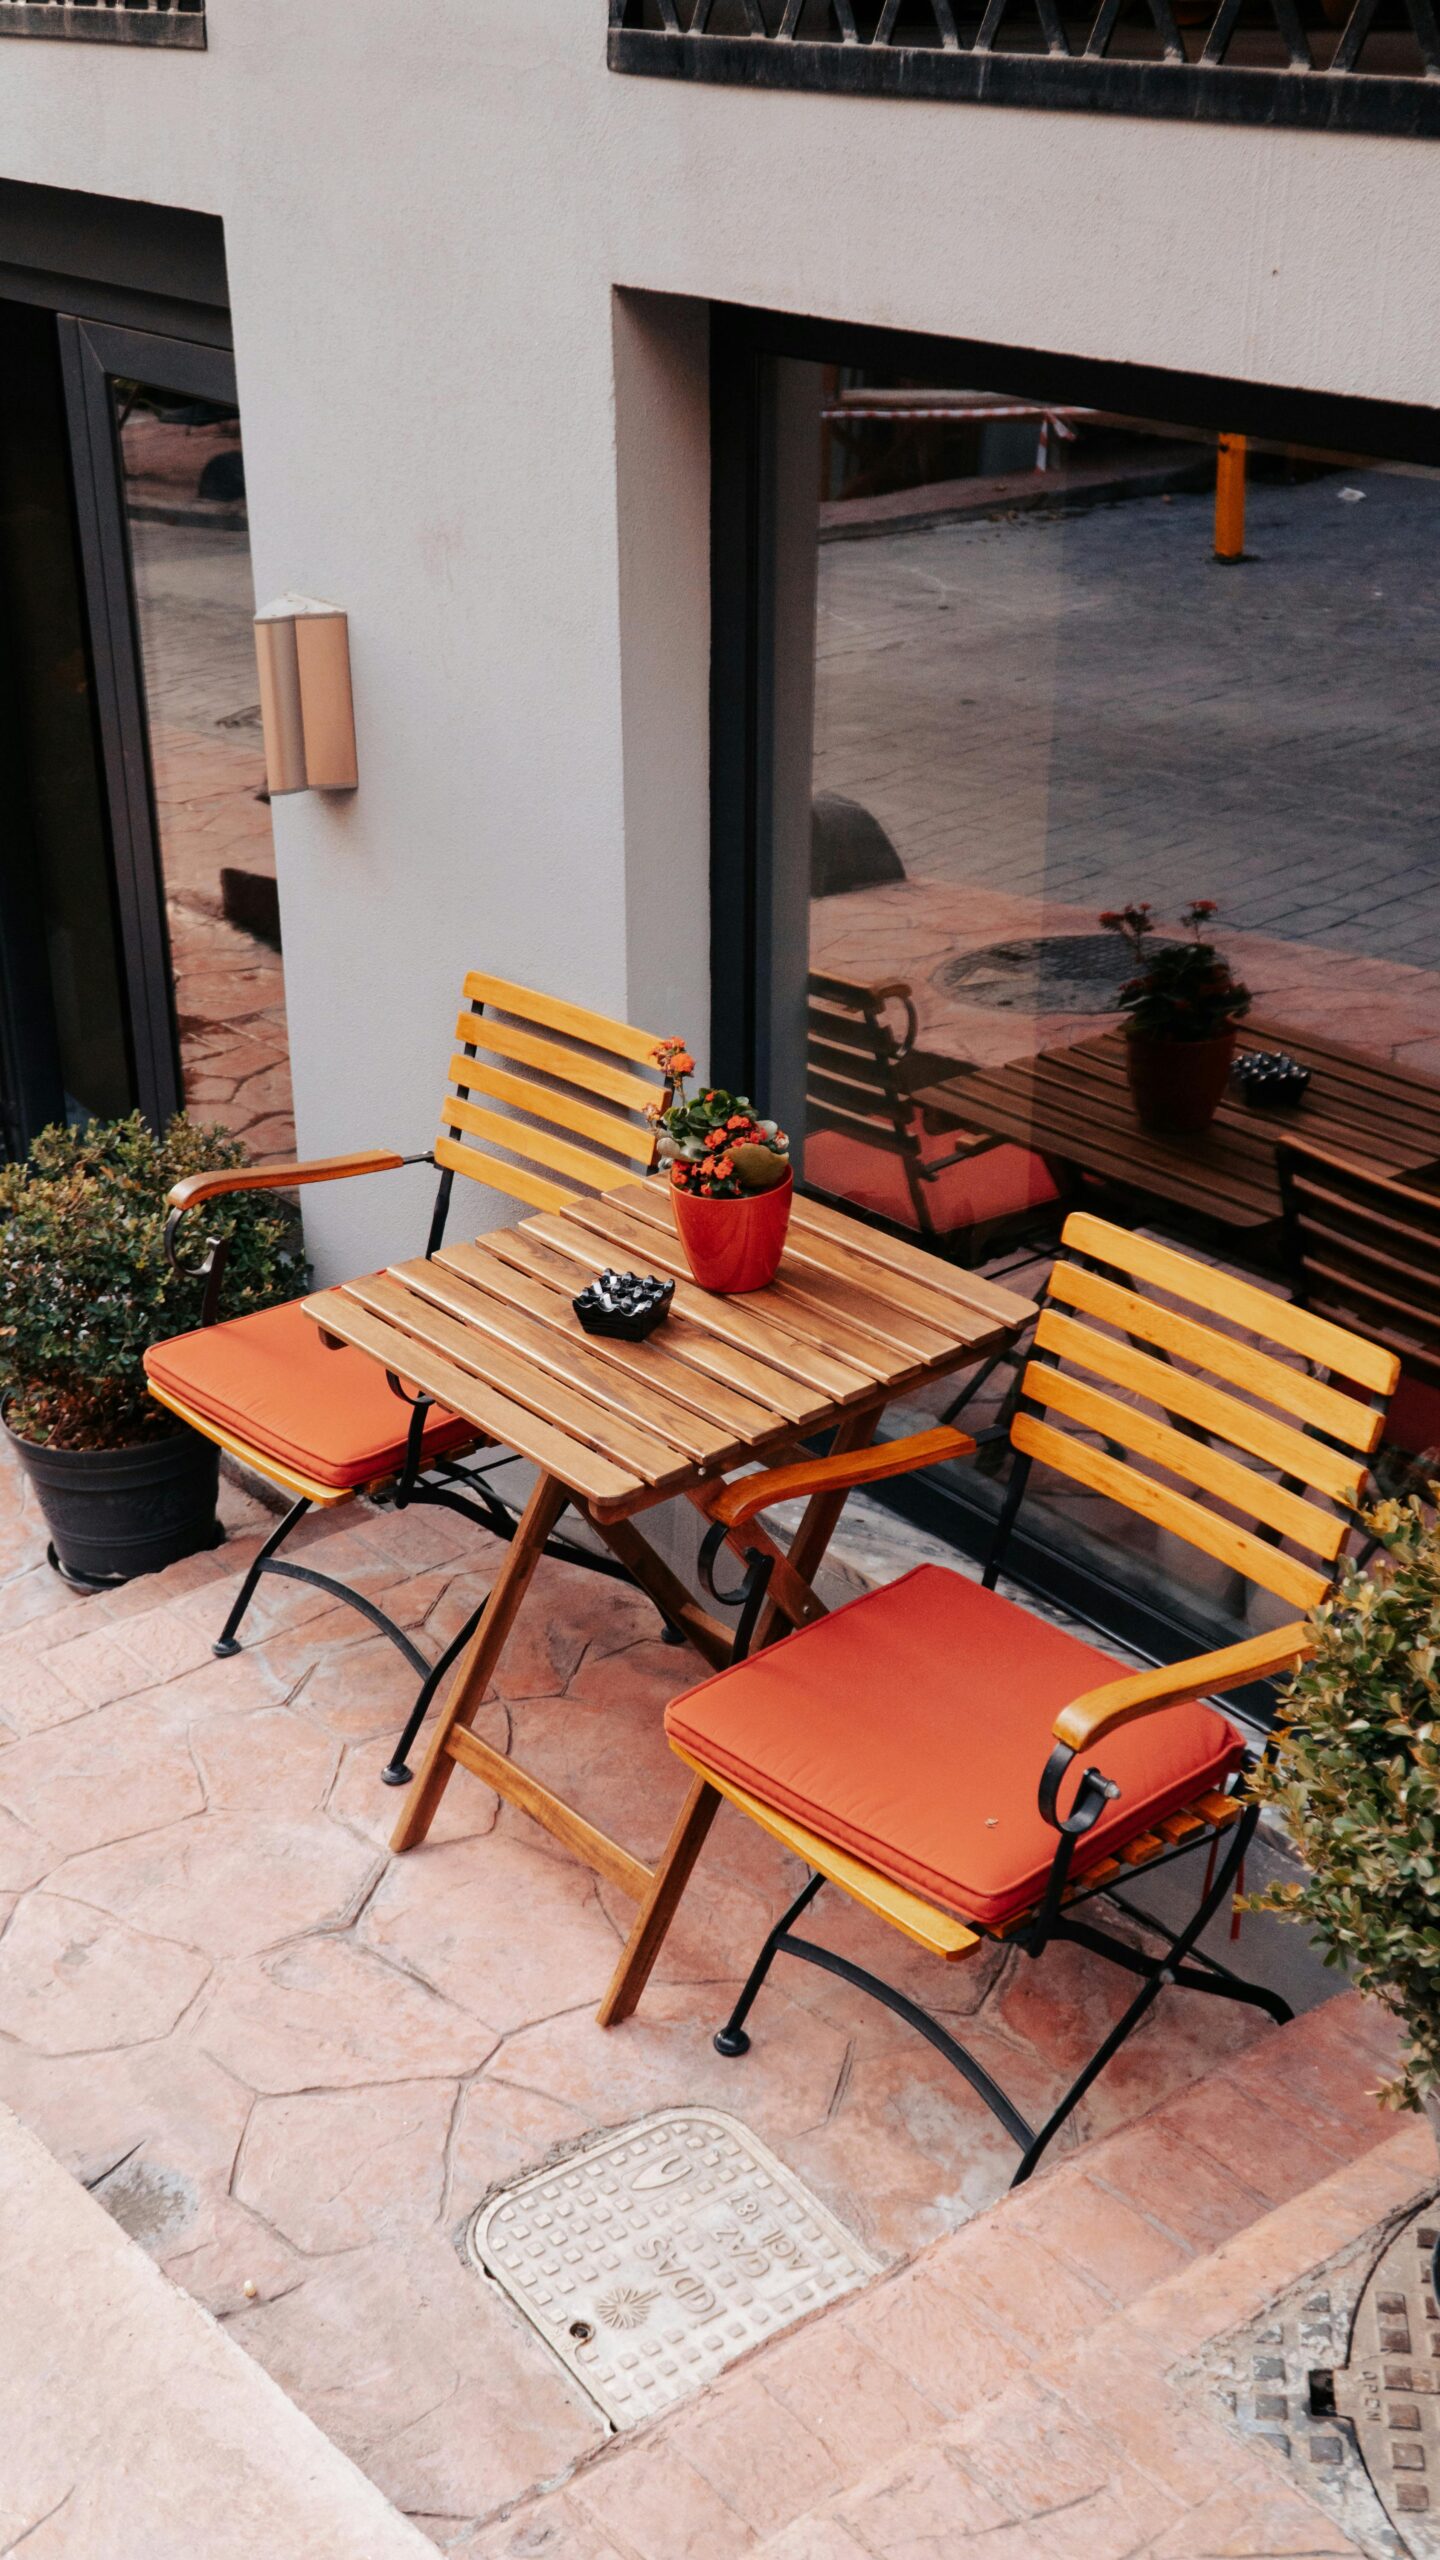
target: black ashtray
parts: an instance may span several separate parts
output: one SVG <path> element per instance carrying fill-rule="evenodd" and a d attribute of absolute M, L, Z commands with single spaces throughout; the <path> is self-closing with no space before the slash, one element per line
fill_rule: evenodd
<path fill-rule="evenodd" d="M 1237 1055 L 1231 1070 L 1232 1079 L 1246 1102 L 1261 1108 L 1295 1108 L 1303 1098 L 1311 1082 L 1311 1071 L 1297 1062 L 1286 1052 L 1242 1052 Z"/>
<path fill-rule="evenodd" d="M 584 1330 L 590 1333 L 635 1342 L 645 1339 L 667 1317 L 674 1294 L 675 1280 L 606 1270 L 571 1302 Z"/>

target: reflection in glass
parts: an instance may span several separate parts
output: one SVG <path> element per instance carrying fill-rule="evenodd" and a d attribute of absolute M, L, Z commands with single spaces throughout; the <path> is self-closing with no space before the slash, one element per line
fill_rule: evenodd
<path fill-rule="evenodd" d="M 815 1189 L 942 1254 L 1040 1285 L 1064 1210 L 1077 1201 L 1286 1289 L 1273 1109 L 1235 1083 L 1202 1134 L 1156 1138 L 1136 1122 L 1116 1008 L 1130 958 L 1101 912 L 1145 900 L 1170 934 L 1194 899 L 1218 901 L 1214 938 L 1256 999 L 1242 1045 L 1289 1052 L 1311 1075 L 1291 1126 L 1415 1183 L 1436 1181 L 1440 1143 L 1440 473 L 1250 445 L 1244 562 L 1216 564 L 1216 439 L 1176 427 L 1006 396 L 878 381 L 850 369 L 782 364 L 776 393 L 784 523 L 777 536 L 775 664 L 813 667 L 813 707 L 792 677 L 777 716 L 775 838 L 782 870 L 810 869 L 808 938 L 781 959 L 775 1051 L 807 1079 L 806 1178 Z M 1128 1586 L 1175 1583 L 1221 1620 L 1238 1599 L 1227 1573 L 1131 1522 L 1119 1567 Z M 1071 1539 L 1100 1537 L 1104 1505 L 1041 1483 Z M 783 727 L 809 715 L 809 793 L 782 789 L 799 756 Z M 1001 1420 L 1014 1375 L 991 1380 L 965 1419 Z M 797 442 L 812 458 L 808 486 L 792 461 Z"/>
<path fill-rule="evenodd" d="M 294 1131 L 273 845 L 264 776 L 252 628 L 254 610 L 239 416 L 208 403 L 181 403 L 161 389 L 117 382 L 115 394 L 138 617 L 185 1107 L 242 1135 L 257 1158 L 292 1154 Z"/>

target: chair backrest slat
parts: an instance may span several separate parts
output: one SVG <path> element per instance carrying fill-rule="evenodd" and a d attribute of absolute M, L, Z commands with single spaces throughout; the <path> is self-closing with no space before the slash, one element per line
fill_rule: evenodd
<path fill-rule="evenodd" d="M 484 972 L 468 975 L 449 1072 L 454 1091 L 443 1103 L 434 1161 L 447 1173 L 463 1175 L 537 1210 L 558 1211 L 577 1195 L 601 1195 L 654 1166 L 657 1134 L 654 1114 L 668 1102 L 673 1088 L 655 1062 L 656 1036 Z"/>
<path fill-rule="evenodd" d="M 1054 1267 L 1048 1295 L 1121 1328 L 1132 1342 L 1136 1336 L 1279 1408 L 1299 1425 L 1309 1426 L 1367 1454 L 1380 1444 L 1381 1416 L 1349 1396 L 1297 1368 L 1272 1359 L 1248 1341 L 1221 1333 L 1080 1265 L 1061 1261 Z M 1327 1483 L 1321 1488 L 1344 1499 L 1338 1486 Z M 1279 1458 L 1278 1453 L 1257 1447 L 1254 1454 Z"/>
<path fill-rule="evenodd" d="M 1277 1152 L 1292 1277 L 1298 1297 L 1316 1314 L 1352 1323 L 1381 1348 L 1395 1351 L 1406 1369 L 1428 1385 L 1440 1385 L 1440 1196 L 1393 1180 L 1364 1165 L 1298 1141 L 1287 1141 Z"/>
<path fill-rule="evenodd" d="M 587 1094 L 609 1100 L 628 1110 L 643 1111 L 659 1089 L 639 1076 L 578 1051 L 571 1051 L 551 1039 L 538 1037 L 513 1022 L 466 1011 L 457 1018 L 456 1040 L 576 1086 Z"/>
<path fill-rule="evenodd" d="M 1016 1449 L 1135 1512 L 1296 1606 L 1308 1609 L 1324 1596 L 1366 1482 L 1366 1457 L 1379 1444 L 1384 1422 L 1376 1401 L 1393 1391 L 1399 1362 L 1375 1344 L 1228 1272 L 1082 1211 L 1068 1217 L 1022 1380 L 1021 1406 L 1011 1430 Z M 1320 1365 L 1362 1390 L 1354 1394 L 1310 1373 Z"/>
<path fill-rule="evenodd" d="M 1184 1495 L 1064 1432 L 1021 1411 L 1011 1427 L 1014 1447 L 1146 1518 L 1303 1610 L 1318 1605 L 1330 1588 L 1331 1578 Z"/>
<path fill-rule="evenodd" d="M 1141 1397 L 1168 1415 L 1213 1435 L 1333 1501 L 1352 1504 L 1359 1498 L 1366 1471 L 1363 1459 L 1338 1450 L 1216 1387 L 1210 1379 L 1151 1356 L 1131 1343 L 1069 1319 L 1047 1305 L 1036 1328 L 1035 1346 L 1129 1395 Z"/>
<path fill-rule="evenodd" d="M 648 1170 L 654 1158 L 654 1129 L 647 1124 L 639 1126 L 622 1115 L 581 1101 L 571 1094 L 459 1055 L 450 1062 L 450 1081 L 470 1093 L 479 1093 L 524 1110 L 593 1141 L 596 1145 L 621 1153 Z"/>
<path fill-rule="evenodd" d="M 913 1125 L 913 1111 L 896 1071 L 913 1042 L 914 1016 L 907 988 L 897 983 L 871 984 L 813 972 L 809 981 L 807 1064 L 807 1130 L 832 1130 L 881 1151 L 918 1161 L 920 1152 Z M 906 1031 L 899 1038 L 886 1019 L 886 1007 L 897 1000 L 906 1007 Z"/>
<path fill-rule="evenodd" d="M 652 1063 L 658 1035 L 485 973 L 473 972 L 466 977 L 463 991 L 466 1002 L 512 1015 L 563 1035 L 569 1041 L 603 1049 L 648 1068 Z"/>
<path fill-rule="evenodd" d="M 1233 1275 L 1082 1211 L 1067 1219 L 1063 1239 L 1072 1251 L 1088 1254 L 1240 1326 L 1324 1368 L 1336 1370 L 1369 1391 L 1388 1395 L 1394 1384 L 1393 1363 L 1357 1335 Z"/>
<path fill-rule="evenodd" d="M 572 1190 L 533 1174 L 521 1166 L 511 1165 L 442 1135 L 434 1142 L 434 1162 L 443 1170 L 461 1174 L 540 1210 L 559 1211 L 568 1206 L 575 1196 Z"/>
<path fill-rule="evenodd" d="M 1184 1434 L 1121 1402 L 1065 1371 L 1036 1362 L 1026 1385 L 1030 1399 L 1163 1467 L 1330 1562 L 1338 1553 L 1346 1532 L 1346 1521 L 1226 1454 L 1205 1437 Z"/>

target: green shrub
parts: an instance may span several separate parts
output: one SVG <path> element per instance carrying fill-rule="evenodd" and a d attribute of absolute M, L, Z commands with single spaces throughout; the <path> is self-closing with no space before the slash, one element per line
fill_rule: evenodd
<path fill-rule="evenodd" d="M 1359 1988 L 1381 2000 L 1401 2022 L 1408 2048 L 1402 2074 L 1380 2093 L 1385 2104 L 1413 2107 L 1440 2090 L 1440 1525 L 1419 1499 L 1378 1504 L 1366 1521 L 1387 1552 L 1373 1572 L 1347 1565 L 1333 1597 L 1313 1614 L 1317 1653 L 1294 1677 L 1283 1705 L 1277 1753 L 1255 1780 L 1255 1792 L 1280 1810 L 1311 1874 L 1304 1884 L 1276 1887 L 1254 1898 L 1253 1907 L 1278 1911 L 1308 1925 L 1323 1947 L 1327 1964 L 1345 1965 Z"/>
<path fill-rule="evenodd" d="M 186 1174 L 245 1164 L 243 1144 L 219 1127 L 197 1125 L 178 1114 L 159 1138 L 137 1115 L 76 1130 L 59 1124 L 39 1133 L 25 1162 L 0 1168 L 0 1391 L 11 1428 L 23 1438 L 56 1448 L 97 1449 L 131 1445 L 175 1430 L 174 1419 L 147 1393 L 141 1357 L 148 1345 L 199 1325 L 204 1281 L 172 1270 L 163 1247 L 167 1192 Z M 245 1314 L 295 1296 L 307 1285 L 308 1272 L 294 1245 L 294 1213 L 273 1195 L 253 1192 L 213 1202 L 193 1213 L 180 1245 L 187 1259 L 202 1259 L 205 1235 L 228 1239 L 224 1314 Z"/>

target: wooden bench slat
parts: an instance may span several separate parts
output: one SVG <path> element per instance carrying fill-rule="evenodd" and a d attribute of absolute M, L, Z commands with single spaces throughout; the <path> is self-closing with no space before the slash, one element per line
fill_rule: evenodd
<path fill-rule="evenodd" d="M 1049 1283 L 1049 1295 L 1112 1324 L 1130 1338 L 1137 1336 L 1280 1408 L 1295 1424 L 1308 1424 L 1364 1452 L 1379 1444 L 1381 1419 L 1343 1393 L 1298 1368 L 1288 1367 L 1239 1337 L 1223 1335 L 1100 1274 L 1062 1260 L 1055 1264 Z M 1364 1474 L 1340 1453 L 1317 1451 L 1317 1459 L 1333 1457 L 1338 1474 L 1315 1478 L 1317 1486 L 1339 1499 L 1354 1499 L 1347 1487 L 1359 1484 Z M 1257 1455 L 1279 1455 L 1278 1444 L 1252 1450 Z"/>
<path fill-rule="evenodd" d="M 1315 1606 L 1329 1591 L 1329 1578 L 1195 1502 L 1050 1425 L 1023 1412 L 1014 1417 L 1012 1446 L 1148 1519 L 1304 1610 Z"/>
<path fill-rule="evenodd" d="M 463 993 L 468 1003 L 496 1006 L 501 1011 L 636 1062 L 651 1066 L 658 1043 L 656 1036 L 636 1027 L 485 972 L 470 972 L 465 979 Z"/>
<path fill-rule="evenodd" d="M 460 1320 L 388 1274 L 347 1283 L 346 1296 L 373 1314 L 389 1320 L 407 1336 L 509 1396 L 619 1466 L 629 1469 L 654 1488 L 682 1484 L 694 1471 L 684 1452 L 655 1432 L 608 1408 L 549 1369 L 535 1369 L 525 1351 L 508 1347 L 500 1337 L 467 1320 Z"/>
<path fill-rule="evenodd" d="M 1102 1378 L 1212 1432 L 1333 1499 L 1353 1505 L 1365 1480 L 1364 1462 L 1306 1436 L 1270 1413 L 1246 1405 L 1223 1390 L 1133 1345 L 1076 1322 L 1053 1308 L 1047 1308 L 1036 1328 L 1036 1349 L 1049 1350 Z"/>
<path fill-rule="evenodd" d="M 1294 1494 L 1200 1438 L 1187 1436 L 1047 1363 L 1031 1362 L 1024 1373 L 1024 1392 L 1033 1400 L 1179 1476 L 1330 1562 L 1337 1556 L 1350 1524 L 1344 1518 Z"/>
<path fill-rule="evenodd" d="M 487 1265 L 495 1285 L 487 1290 L 439 1261 L 423 1259 L 391 1268 L 388 1276 L 418 1299 L 433 1302 L 478 1335 L 488 1335 L 550 1375 L 574 1387 L 615 1414 L 709 1468 L 723 1466 L 743 1455 L 746 1442 L 708 1423 L 666 1394 L 660 1378 L 601 1356 L 608 1345 L 584 1333 L 572 1309 L 565 1307 L 568 1326 L 535 1318 L 512 1292 L 501 1293 L 503 1278 L 518 1279 L 496 1263 Z M 613 1348 L 636 1350 L 645 1347 L 619 1344 Z"/>
<path fill-rule="evenodd" d="M 706 1327 L 686 1312 L 690 1296 L 679 1285 L 664 1329 L 667 1352 L 709 1381 L 723 1384 L 796 1426 L 822 1422 L 835 1408 L 831 1393 L 788 1375 L 763 1358 Z M 531 1220 L 516 1228 L 496 1231 L 485 1238 L 485 1249 L 515 1268 L 557 1281 L 571 1297 L 584 1279 L 595 1276 L 607 1258 L 598 1240 L 581 1229 L 555 1227 L 554 1233 L 541 1233 L 543 1221 Z"/>
<path fill-rule="evenodd" d="M 550 1121 L 648 1168 L 654 1158 L 655 1134 L 653 1126 L 638 1126 L 617 1111 L 607 1111 L 539 1081 L 512 1075 L 508 1070 L 457 1054 L 450 1062 L 449 1079 L 469 1095 L 477 1092 Z"/>

